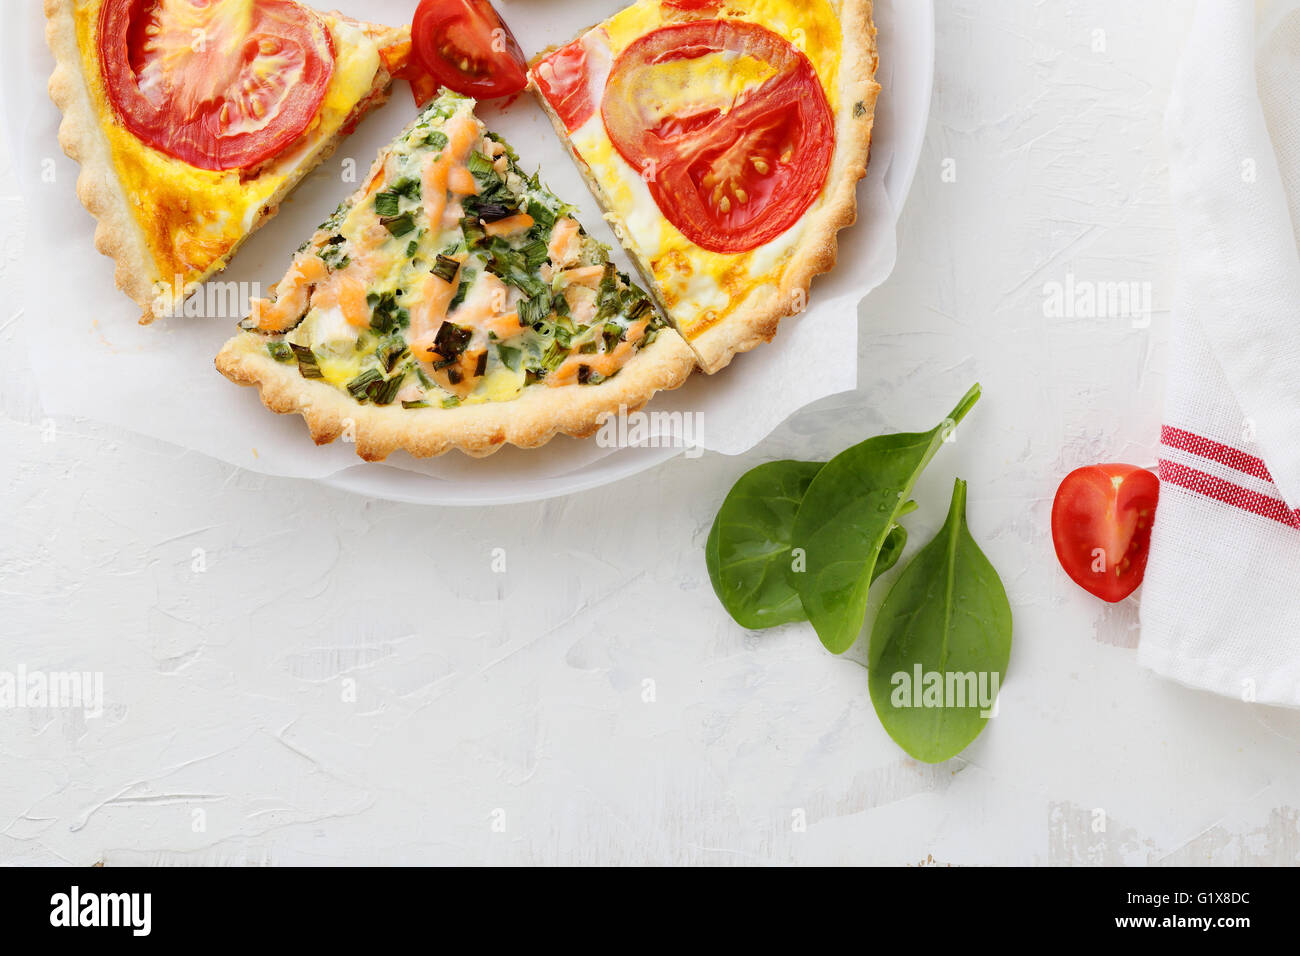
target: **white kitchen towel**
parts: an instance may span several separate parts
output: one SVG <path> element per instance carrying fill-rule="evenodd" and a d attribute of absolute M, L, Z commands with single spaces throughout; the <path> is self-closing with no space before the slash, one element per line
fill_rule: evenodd
<path fill-rule="evenodd" d="M 1140 662 L 1156 672 L 1189 685 L 1257 702 L 1300 707 L 1300 513 L 1300 326 L 1300 0 L 1201 0 L 1170 100 L 1166 121 L 1172 187 L 1181 251 L 1168 386 L 1159 459 L 1161 494 L 1141 603 Z"/>

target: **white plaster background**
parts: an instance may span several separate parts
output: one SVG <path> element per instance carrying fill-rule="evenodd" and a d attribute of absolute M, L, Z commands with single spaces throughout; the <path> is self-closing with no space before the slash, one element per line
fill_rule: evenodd
<path fill-rule="evenodd" d="M 1135 666 L 1136 603 L 1104 606 L 1069 584 L 1055 562 L 1047 529 L 1052 493 L 1065 470 L 1097 460 L 1154 461 L 1175 250 L 1160 121 L 1190 2 L 938 0 L 937 80 L 925 151 L 902 222 L 896 274 L 862 306 L 860 391 L 807 410 L 744 458 L 680 459 L 619 485 L 548 503 L 472 511 L 428 509 L 362 499 L 306 482 L 270 479 L 87 422 L 58 422 L 51 438 L 21 368 L 0 379 L 0 668 L 103 670 L 107 713 L 93 721 L 71 711 L 0 710 L 0 863 L 134 863 L 1300 863 L 1300 715 L 1216 698 L 1155 679 Z M 773 457 L 823 457 L 878 431 L 927 427 L 976 379 L 986 396 L 920 484 L 913 549 L 940 524 L 954 473 L 970 480 L 970 525 L 1001 573 L 1015 609 L 1015 648 L 997 719 L 961 757 L 932 768 L 907 759 L 879 727 L 858 659 L 830 657 L 805 625 L 752 635 L 731 624 L 708 587 L 702 547 L 714 510 L 737 475 Z M 1043 283 L 1078 279 L 1153 283 L 1154 322 L 1043 318 Z M 0 169 L 0 348 L 13 350 L 20 212 L 12 170 Z M 51 308 L 90 308 L 99 290 L 61 290 Z M 507 573 L 491 572 L 492 548 L 505 549 Z M 957 182 L 941 181 L 944 159 L 955 161 Z M 1106 831 L 1094 832 L 1094 808 L 1106 811 Z M 195 548 L 206 554 L 206 572 L 192 571 Z"/>

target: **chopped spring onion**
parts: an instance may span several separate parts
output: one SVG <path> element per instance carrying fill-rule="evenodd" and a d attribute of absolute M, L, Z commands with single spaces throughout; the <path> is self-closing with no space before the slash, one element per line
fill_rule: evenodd
<path fill-rule="evenodd" d="M 435 350 L 445 359 L 452 359 L 464 352 L 472 337 L 472 329 L 459 326 L 449 321 L 444 321 L 435 336 L 434 345 Z"/>
<path fill-rule="evenodd" d="M 381 216 L 380 221 L 388 230 L 393 237 L 399 238 L 413 231 L 415 227 L 413 218 L 410 212 L 395 216 Z"/>
<path fill-rule="evenodd" d="M 521 326 L 535 326 L 550 314 L 552 297 L 547 291 L 519 302 L 517 309 Z"/>
<path fill-rule="evenodd" d="M 450 283 L 454 280 L 460 267 L 460 263 L 456 260 L 440 254 L 437 257 L 435 266 L 430 270 L 432 274 L 445 282 Z"/>
<path fill-rule="evenodd" d="M 323 374 L 320 369 L 314 353 L 310 347 L 290 343 L 290 347 L 297 361 L 300 373 L 304 378 L 313 379 L 323 379 Z"/>
<path fill-rule="evenodd" d="M 383 374 L 376 369 L 371 368 L 364 371 L 347 383 L 346 387 L 348 392 L 358 401 L 362 401 L 368 396 L 370 387 L 375 384 L 383 381 Z"/>

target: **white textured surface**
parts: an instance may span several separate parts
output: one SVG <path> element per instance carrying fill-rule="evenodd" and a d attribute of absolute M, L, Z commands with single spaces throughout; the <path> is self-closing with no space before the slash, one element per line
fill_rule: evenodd
<path fill-rule="evenodd" d="M 925 155 L 901 226 L 898 270 L 862 309 L 860 392 L 803 413 L 747 457 L 680 459 L 617 486 L 550 503 L 476 511 L 435 510 L 361 500 L 305 482 L 262 478 L 151 442 L 76 422 L 43 423 L 20 371 L 5 375 L 0 433 L 0 667 L 103 670 L 106 714 L 88 721 L 73 711 L 0 710 L 0 862 L 556 862 L 1215 863 L 1299 861 L 1300 716 L 1190 692 L 1136 669 L 1134 603 L 1105 608 L 1072 586 L 1057 569 L 1047 532 L 1051 493 L 1068 467 L 1105 458 L 1150 462 L 1158 430 L 1173 249 L 1160 118 L 1189 3 L 1115 1 L 996 4 L 940 1 L 936 90 Z M 998 718 L 962 757 L 932 769 L 905 759 L 877 724 L 860 664 L 826 655 L 806 626 L 751 636 L 728 622 L 708 586 L 701 549 L 714 509 L 736 475 L 762 459 L 825 456 L 872 432 L 929 425 L 977 378 L 986 396 L 921 483 L 914 547 L 940 522 L 954 472 L 970 480 L 970 525 L 1003 576 L 1016 613 L 1016 643 Z M 1045 319 L 1042 287 L 1071 273 L 1081 280 L 1152 282 L 1155 310 L 1149 329 L 1125 319 Z M 12 287 L 17 203 L 5 202 L 1 283 Z M 13 321 L 2 315 L 0 345 L 12 350 Z M 491 570 L 496 548 L 504 549 L 506 573 Z M 942 180 L 945 159 L 955 161 L 956 182 Z"/>

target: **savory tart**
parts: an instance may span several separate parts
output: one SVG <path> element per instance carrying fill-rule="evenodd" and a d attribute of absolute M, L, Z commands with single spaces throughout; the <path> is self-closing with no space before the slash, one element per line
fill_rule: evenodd
<path fill-rule="evenodd" d="M 481 457 L 508 443 L 531 448 L 560 432 L 581 437 L 595 432 L 607 414 L 640 407 L 657 391 L 678 387 L 694 369 L 695 355 L 656 312 L 648 296 L 610 263 L 608 248 L 585 232 L 569 207 L 521 169 L 515 152 L 476 118 L 472 99 L 445 90 L 381 153 L 362 187 L 341 205 L 298 252 L 270 298 L 254 301 L 250 314 L 216 359 L 217 369 L 237 384 L 256 385 L 267 408 L 302 415 L 318 444 L 344 436 L 365 460 L 380 460 L 399 447 L 418 457 L 437 455 L 455 446 Z"/>
<path fill-rule="evenodd" d="M 386 98 L 392 74 L 410 49 L 409 31 L 381 27 L 315 11 L 293 0 L 45 0 L 47 39 L 58 64 L 50 81 L 50 94 L 63 113 L 59 139 L 66 152 L 83 166 L 77 186 L 80 199 L 98 220 L 96 247 L 116 261 L 116 283 L 144 309 L 142 323 L 173 313 L 184 298 L 225 265 L 243 241 L 277 210 L 279 202 L 310 170 L 327 157 L 364 114 Z"/>
<path fill-rule="evenodd" d="M 654 296 L 710 373 L 773 335 L 781 318 L 803 310 L 812 278 L 835 265 L 838 231 L 856 219 L 855 184 L 865 175 L 877 93 L 877 56 L 871 0 L 640 0 L 565 46 L 546 52 L 532 63 L 530 81 Z"/>

